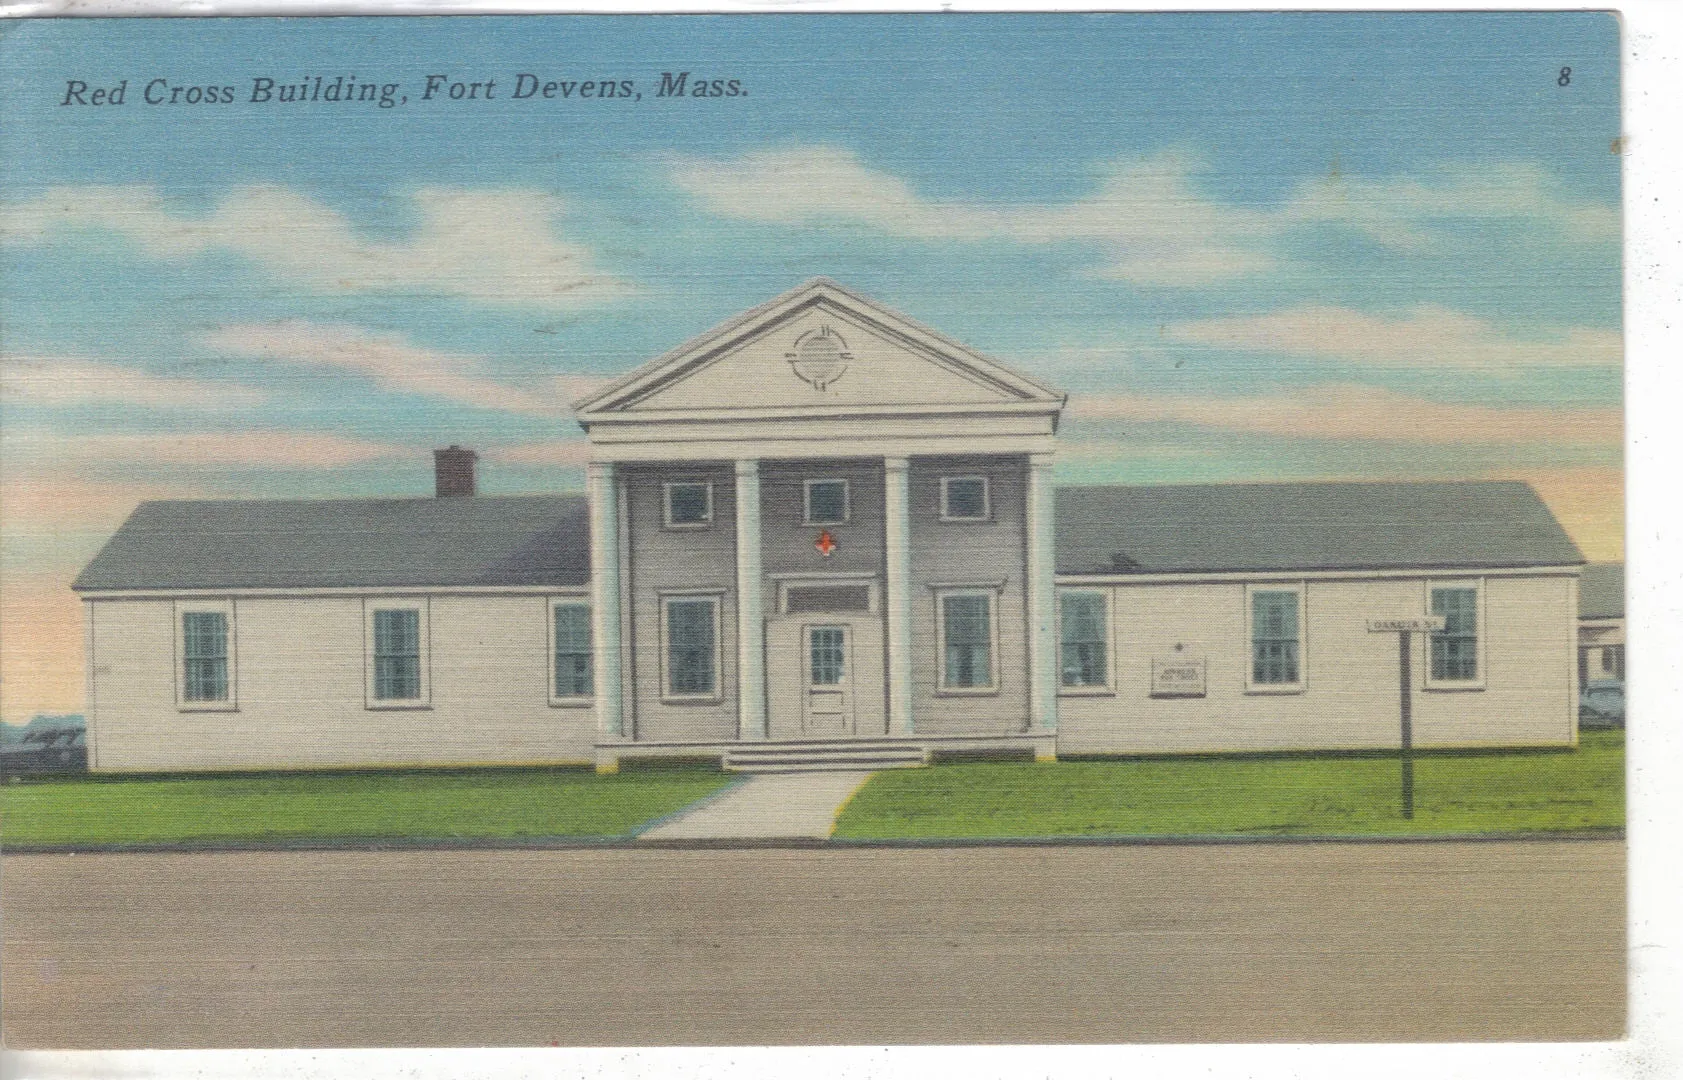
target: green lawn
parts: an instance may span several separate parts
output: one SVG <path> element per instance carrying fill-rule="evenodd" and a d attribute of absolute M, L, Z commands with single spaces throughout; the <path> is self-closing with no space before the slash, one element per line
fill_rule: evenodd
<path fill-rule="evenodd" d="M 637 768 L 609 777 L 578 769 L 504 769 L 113 778 L 99 777 L 7 784 L 0 788 L 0 845 L 191 843 L 402 838 L 416 840 L 625 837 L 647 821 L 670 813 L 729 784 L 732 778 L 710 767 Z"/>
<path fill-rule="evenodd" d="M 1616 828 L 1624 825 L 1624 759 L 1623 732 L 1584 732 L 1577 750 L 1442 752 L 1420 755 L 1415 764 L 1415 817 L 1411 822 L 1400 815 L 1399 763 L 1395 757 L 1310 755 L 1012 763 L 967 763 L 878 773 L 842 811 L 834 836 L 846 839 L 1063 837 L 1072 836 L 1179 836 L 1481 834 Z"/>

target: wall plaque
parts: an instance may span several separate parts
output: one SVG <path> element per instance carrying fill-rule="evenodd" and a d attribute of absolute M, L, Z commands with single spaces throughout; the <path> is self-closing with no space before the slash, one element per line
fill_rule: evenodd
<path fill-rule="evenodd" d="M 1155 698 L 1202 697 L 1206 696 L 1206 664 L 1204 659 L 1180 659 L 1162 660 L 1154 658 L 1151 665 L 1151 685 L 1150 696 Z"/>

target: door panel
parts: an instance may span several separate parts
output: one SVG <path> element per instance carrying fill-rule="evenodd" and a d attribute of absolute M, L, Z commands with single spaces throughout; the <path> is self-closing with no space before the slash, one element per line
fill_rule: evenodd
<path fill-rule="evenodd" d="M 851 628 L 845 624 L 807 625 L 803 633 L 806 683 L 803 734 L 812 737 L 836 737 L 853 734 L 852 671 Z"/>

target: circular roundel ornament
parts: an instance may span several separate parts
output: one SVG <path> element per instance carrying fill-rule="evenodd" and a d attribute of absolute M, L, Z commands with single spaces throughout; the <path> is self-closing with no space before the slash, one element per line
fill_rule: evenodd
<path fill-rule="evenodd" d="M 844 374 L 853 356 L 847 349 L 845 341 L 826 324 L 797 338 L 792 351 L 786 354 L 796 375 L 821 392 Z"/>
<path fill-rule="evenodd" d="M 831 533 L 827 530 L 822 530 L 814 542 L 815 549 L 823 556 L 827 558 L 833 553 L 837 545 Z"/>

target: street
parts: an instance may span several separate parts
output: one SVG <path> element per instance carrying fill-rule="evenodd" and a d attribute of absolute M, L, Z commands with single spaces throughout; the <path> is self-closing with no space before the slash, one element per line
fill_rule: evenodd
<path fill-rule="evenodd" d="M 1625 850 L 1621 841 L 883 849 L 656 849 L 23 855 L 4 857 L 4 1038 L 12 1048 L 278 1046 L 788 1044 L 1613 1039 L 1624 1030 Z"/>

